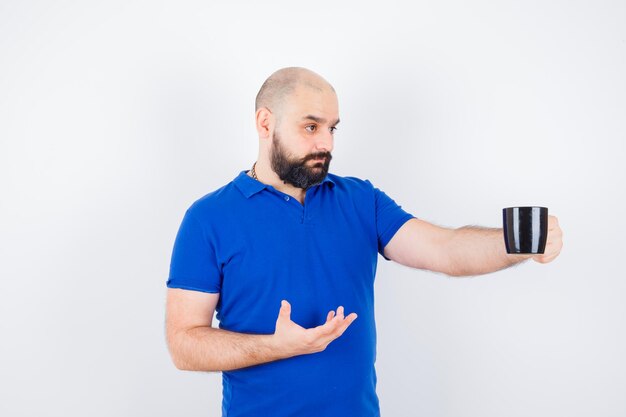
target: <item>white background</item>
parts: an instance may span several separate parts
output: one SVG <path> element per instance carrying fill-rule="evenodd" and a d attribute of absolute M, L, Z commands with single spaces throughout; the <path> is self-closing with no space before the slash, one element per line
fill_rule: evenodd
<path fill-rule="evenodd" d="M 383 416 L 475 417 L 555 416 L 622 416 L 626 414 L 625 280 L 623 271 L 626 132 L 626 4 L 622 1 L 559 1 L 297 2 L 0 1 L 0 412 L 2 416 L 219 416 L 221 396 L 221 375 L 176 371 L 169 358 L 164 339 L 164 296 L 172 245 L 184 211 L 195 199 L 221 186 L 252 165 L 258 152 L 253 120 L 254 98 L 263 80 L 279 67 L 306 66 L 327 78 L 339 92 L 341 124 L 336 136 L 331 173 L 369 179 L 415 216 L 452 228 L 470 224 L 501 227 L 501 208 L 514 205 L 546 205 L 558 217 L 565 235 L 562 255 L 547 266 L 533 262 L 485 276 L 458 279 L 405 267 L 380 259 L 376 285 L 378 331 L 378 388 Z"/>

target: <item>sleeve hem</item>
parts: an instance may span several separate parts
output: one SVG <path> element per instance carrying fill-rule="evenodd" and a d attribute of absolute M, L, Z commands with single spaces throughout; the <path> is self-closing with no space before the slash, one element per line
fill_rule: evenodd
<path fill-rule="evenodd" d="M 166 284 L 167 288 L 183 289 L 188 290 L 201 292 L 214 294 L 216 293 L 220 293 L 220 291 L 219 290 L 211 289 L 206 289 L 195 287 L 185 285 L 173 284 L 168 284 L 170 283 Z"/>
<path fill-rule="evenodd" d="M 384 248 L 391 240 L 396 233 L 400 228 L 402 226 L 409 220 L 416 217 L 408 213 L 404 216 L 403 216 L 391 225 L 385 232 L 382 236 L 380 243 L 381 244 L 380 249 L 380 253 L 386 261 L 392 260 L 388 258 L 383 254 Z"/>

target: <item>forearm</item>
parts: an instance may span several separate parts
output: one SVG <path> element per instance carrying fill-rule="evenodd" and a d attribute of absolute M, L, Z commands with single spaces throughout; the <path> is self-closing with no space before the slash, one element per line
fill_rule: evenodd
<path fill-rule="evenodd" d="M 343 306 L 338 306 L 337 311 L 329 310 L 325 323 L 306 329 L 291 320 L 291 306 L 288 301 L 282 300 L 275 328 L 275 332 L 271 335 L 247 334 L 213 328 L 205 325 L 185 326 L 177 325 L 176 314 L 172 313 L 166 322 L 167 341 L 171 356 L 177 368 L 184 370 L 207 371 L 223 371 L 237 369 L 302 355 L 316 353 L 325 350 L 329 343 L 338 338 L 357 317 L 355 312 L 345 316 Z M 177 308 L 171 307 L 172 312 L 176 312 Z"/>
<path fill-rule="evenodd" d="M 449 276 L 468 276 L 486 274 L 506 268 L 529 259 L 533 255 L 515 255 L 507 254 L 503 236 L 503 228 L 487 228 L 475 226 L 465 226 L 454 230 L 448 243 L 447 250 L 450 268 Z"/>
<path fill-rule="evenodd" d="M 273 335 L 260 335 L 239 333 L 211 327 L 197 327 L 186 330 L 181 330 L 178 334 L 170 336 L 170 351 L 175 364 L 180 369 L 198 371 L 221 371 L 237 369 L 274 361 L 285 357 L 273 343 Z"/>

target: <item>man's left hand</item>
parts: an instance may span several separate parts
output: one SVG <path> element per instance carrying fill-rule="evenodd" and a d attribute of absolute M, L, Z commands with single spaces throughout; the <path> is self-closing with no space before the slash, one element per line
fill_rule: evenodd
<path fill-rule="evenodd" d="M 557 217 L 549 215 L 548 218 L 548 234 L 544 253 L 532 256 L 533 260 L 540 263 L 548 263 L 555 259 L 559 254 L 563 246 L 562 239 L 563 234 L 558 222 Z"/>

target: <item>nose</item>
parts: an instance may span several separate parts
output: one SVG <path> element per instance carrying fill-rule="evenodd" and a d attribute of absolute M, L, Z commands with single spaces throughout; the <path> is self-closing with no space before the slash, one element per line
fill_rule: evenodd
<path fill-rule="evenodd" d="M 332 152 L 334 139 L 333 135 L 330 131 L 326 131 L 323 133 L 318 135 L 315 146 L 316 152 Z"/>

